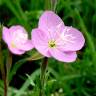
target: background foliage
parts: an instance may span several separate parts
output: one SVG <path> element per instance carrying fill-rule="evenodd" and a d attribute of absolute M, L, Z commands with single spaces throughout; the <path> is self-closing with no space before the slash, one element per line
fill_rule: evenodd
<path fill-rule="evenodd" d="M 45 89 L 46 93 L 46 96 L 96 96 L 96 43 L 95 45 L 96 39 L 96 0 L 58 0 L 57 6 L 56 9 L 57 14 L 61 17 L 65 24 L 65 25 L 72 26 L 79 29 L 84 35 L 86 39 L 85 47 L 80 51 L 78 53 L 78 57 L 75 63 L 68 64 L 60 62 L 57 61 L 52 58 L 49 59 L 48 72 L 47 70 L 46 81 Z M 39 86 L 40 65 L 42 61 L 39 57 L 40 54 L 36 54 L 34 49 L 33 51 L 28 52 L 22 56 L 12 56 L 13 58 L 12 66 L 11 70 L 8 75 L 9 81 L 8 96 L 38 96 Z M 38 20 L 40 16 L 45 9 L 45 6 L 48 6 L 43 2 L 47 0 L 0 0 L 0 22 L 9 27 L 13 25 L 19 24 L 24 26 L 29 33 L 29 37 L 32 29 L 33 28 L 37 27 Z M 0 96 L 3 96 L 3 88 L 4 88 L 2 79 L 0 79 Z M 7 48 L 5 44 L 3 42 L 3 50 L 4 58 L 8 57 L 7 54 Z M 35 58 L 34 57 L 34 56 L 38 58 L 40 60 L 34 61 L 30 61 Z M 30 60 L 25 58 L 30 57 Z M 35 55 L 32 57 L 33 53 Z"/>

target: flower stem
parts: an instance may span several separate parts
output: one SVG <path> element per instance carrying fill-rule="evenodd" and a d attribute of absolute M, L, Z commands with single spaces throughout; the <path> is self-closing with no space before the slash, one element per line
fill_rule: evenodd
<path fill-rule="evenodd" d="M 7 86 L 9 86 L 9 79 L 10 71 L 12 64 L 12 55 L 9 50 L 6 51 L 8 51 L 7 55 L 8 53 L 6 60 L 6 74 L 7 82 Z"/>
<path fill-rule="evenodd" d="M 49 58 L 45 57 L 42 64 L 41 65 L 41 71 L 40 84 L 41 82 L 40 87 L 41 87 L 40 90 L 40 95 L 38 96 L 45 96 L 44 88 L 45 86 L 45 77 L 47 76 L 45 76 L 48 63 L 48 59 Z"/>
<path fill-rule="evenodd" d="M 3 69 L 2 74 L 2 78 L 4 81 L 4 96 L 7 96 L 7 80 L 5 71 Z"/>
<path fill-rule="evenodd" d="M 4 96 L 7 96 L 7 76 L 5 75 L 7 75 L 4 67 L 3 60 L 2 52 L 1 47 L 1 41 L 0 44 L 0 66 L 1 70 L 0 68 L 1 72 L 2 78 L 4 82 Z"/>
<path fill-rule="evenodd" d="M 51 0 L 51 10 L 55 12 L 56 10 L 57 0 Z"/>
<path fill-rule="evenodd" d="M 2 46 L 1 42 L 2 44 L 2 29 L 3 27 L 0 23 L 0 67 L 2 78 L 4 82 L 4 96 L 7 96 L 7 81 L 6 74 L 3 61 L 2 48 L 1 44 Z"/>

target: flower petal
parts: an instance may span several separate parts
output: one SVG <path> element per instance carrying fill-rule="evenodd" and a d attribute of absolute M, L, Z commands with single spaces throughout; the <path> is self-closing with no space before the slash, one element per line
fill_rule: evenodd
<path fill-rule="evenodd" d="M 63 52 L 57 49 L 50 49 L 50 54 L 56 59 L 63 62 L 71 62 L 75 61 L 77 56 L 76 52 Z"/>
<path fill-rule="evenodd" d="M 10 46 L 8 46 L 9 50 L 14 54 L 19 55 L 21 55 L 25 53 L 25 51 L 17 49 L 18 48 L 14 48 Z"/>
<path fill-rule="evenodd" d="M 82 34 L 79 30 L 76 29 L 71 27 L 67 27 L 68 31 L 65 31 L 63 35 L 62 33 L 62 35 L 57 41 L 58 45 L 57 43 L 59 50 L 60 48 L 64 51 L 75 51 L 79 50 L 84 46 L 85 40 Z"/>
<path fill-rule="evenodd" d="M 47 36 L 52 35 L 49 37 L 54 38 L 54 35 L 56 35 L 56 29 L 57 31 L 59 26 L 60 27 L 59 30 L 61 30 L 62 26 L 64 29 L 64 24 L 60 17 L 53 12 L 51 11 L 45 11 L 42 16 L 41 16 L 39 20 L 39 24 L 38 27 L 44 31 L 45 32 L 47 32 L 45 33 L 49 35 Z"/>
<path fill-rule="evenodd" d="M 45 34 L 44 32 L 39 29 L 33 29 L 32 32 L 32 41 L 35 48 L 42 54 L 47 57 L 50 57 L 50 55 L 48 51 L 48 46 L 47 48 L 48 44 L 47 46 L 48 40 L 48 39 Z"/>
<path fill-rule="evenodd" d="M 3 27 L 3 39 L 8 45 L 10 43 L 11 39 L 9 29 L 7 27 Z"/>
<path fill-rule="evenodd" d="M 13 40 L 16 36 L 16 34 L 15 34 L 17 30 L 18 32 L 21 31 L 19 32 L 27 34 L 26 30 L 21 26 L 19 25 L 15 25 L 17 26 L 13 26 L 9 28 L 10 34 L 11 34 L 11 38 L 13 38 Z M 19 30 L 19 31 L 18 31 L 18 30 Z"/>
<path fill-rule="evenodd" d="M 25 30 L 22 26 L 18 25 L 14 25 L 16 26 L 13 26 L 9 28 L 10 30 L 10 32 L 14 32 L 19 29 L 20 30 L 25 31 Z"/>
<path fill-rule="evenodd" d="M 31 40 L 28 40 L 25 44 L 19 45 L 18 44 L 18 49 L 26 51 L 28 51 L 32 49 L 33 49 L 34 46 L 33 45 Z"/>

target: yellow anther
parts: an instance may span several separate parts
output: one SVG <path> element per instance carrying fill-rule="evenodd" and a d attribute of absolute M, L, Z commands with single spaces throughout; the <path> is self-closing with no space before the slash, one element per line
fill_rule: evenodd
<path fill-rule="evenodd" d="M 48 46 L 51 48 L 55 48 L 56 47 L 56 43 L 55 40 L 51 40 L 48 42 Z"/>

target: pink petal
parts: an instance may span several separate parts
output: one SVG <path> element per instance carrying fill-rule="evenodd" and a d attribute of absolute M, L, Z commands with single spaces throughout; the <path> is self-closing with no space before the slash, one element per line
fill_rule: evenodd
<path fill-rule="evenodd" d="M 10 32 L 14 32 L 19 29 L 24 31 L 25 30 L 22 26 L 18 25 L 16 25 L 11 27 L 10 28 Z"/>
<path fill-rule="evenodd" d="M 59 39 L 57 43 L 58 43 L 58 48 L 63 50 L 63 51 L 77 51 L 77 50 L 80 50 L 84 46 L 85 40 L 82 33 L 80 31 L 74 28 L 71 27 L 66 27 L 69 28 L 69 31 L 65 32 L 65 36 L 68 36 L 69 35 L 69 37 L 67 38 L 68 41 L 65 44 L 64 41 L 62 39 Z M 71 37 L 70 37 L 71 36 Z"/>
<path fill-rule="evenodd" d="M 19 25 L 15 25 L 15 26 L 10 27 L 9 30 L 12 37 L 12 38 L 16 38 L 15 37 L 13 33 L 17 31 L 17 30 L 21 30 L 22 32 L 26 33 L 26 30 L 24 29 L 25 28 Z"/>
<path fill-rule="evenodd" d="M 13 48 L 10 46 L 8 46 L 9 49 L 12 53 L 17 55 L 21 55 L 25 53 L 25 51 L 17 49 L 18 48 Z"/>
<path fill-rule="evenodd" d="M 47 57 L 50 57 L 50 55 L 48 51 L 48 44 L 47 46 L 48 42 L 48 38 L 46 36 L 44 32 L 39 29 L 36 29 L 32 30 L 32 41 L 35 48 L 42 54 Z"/>
<path fill-rule="evenodd" d="M 76 56 L 77 58 L 76 52 L 63 52 L 57 49 L 50 49 L 50 54 L 56 59 L 63 62 L 72 62 L 76 60 Z"/>
<path fill-rule="evenodd" d="M 51 11 L 45 11 L 41 17 L 40 16 L 39 22 L 39 26 L 37 26 L 41 29 L 45 32 L 47 32 L 45 33 L 49 35 L 47 36 L 52 35 L 49 37 L 54 38 L 54 35 L 56 35 L 56 30 L 58 30 L 57 26 L 58 28 L 59 24 L 60 26 L 59 30 L 61 30 L 62 26 L 64 29 L 64 24 L 60 17 L 53 12 Z"/>
<path fill-rule="evenodd" d="M 7 27 L 3 27 L 3 39 L 8 45 L 10 43 L 11 39 L 10 33 L 8 28 Z"/>
<path fill-rule="evenodd" d="M 34 46 L 33 45 L 31 40 L 28 40 L 26 43 L 19 46 L 18 45 L 18 49 L 26 51 L 28 51 L 32 49 L 33 49 Z"/>

